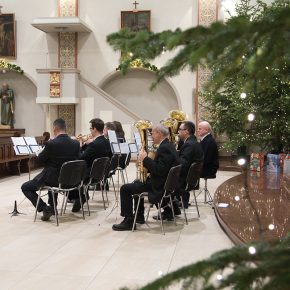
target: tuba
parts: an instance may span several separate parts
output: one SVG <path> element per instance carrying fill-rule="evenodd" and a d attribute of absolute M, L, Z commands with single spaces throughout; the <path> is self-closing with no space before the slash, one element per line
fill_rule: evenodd
<path fill-rule="evenodd" d="M 138 131 L 140 135 L 141 141 L 142 150 L 143 149 L 148 153 L 149 144 L 148 143 L 149 129 L 153 128 L 152 127 L 152 122 L 151 122 L 147 120 L 140 120 L 134 123 L 134 126 Z M 148 170 L 143 166 L 143 162 L 142 162 L 138 160 L 137 165 L 137 179 L 141 180 L 144 184 L 145 183 L 147 178 L 148 172 Z"/>

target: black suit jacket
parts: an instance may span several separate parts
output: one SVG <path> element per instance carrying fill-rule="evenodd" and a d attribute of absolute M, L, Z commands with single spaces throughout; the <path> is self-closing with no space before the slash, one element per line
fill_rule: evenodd
<path fill-rule="evenodd" d="M 217 171 L 219 167 L 219 157 L 217 144 L 211 134 L 209 134 L 200 142 L 204 153 L 203 169 L 201 177 L 205 178 L 206 177 L 215 177 Z"/>
<path fill-rule="evenodd" d="M 107 139 L 102 135 L 98 137 L 93 141 L 87 145 L 84 145 L 81 150 L 80 159 L 85 160 L 87 164 L 87 176 L 88 174 L 93 162 L 96 158 L 105 157 L 110 157 L 111 159 L 112 154 L 109 140 Z"/>
<path fill-rule="evenodd" d="M 44 185 L 57 186 L 58 184 L 58 178 L 62 164 L 65 162 L 74 160 L 78 159 L 80 148 L 79 142 L 70 138 L 67 134 L 62 134 L 53 139 L 48 141 L 43 150 L 38 156 L 39 161 L 44 164 L 44 168 L 41 173 L 37 175 L 34 179 L 38 184 L 40 186 Z"/>
<path fill-rule="evenodd" d="M 177 152 L 173 144 L 167 139 L 164 139 L 157 150 L 156 155 L 154 160 L 146 156 L 143 161 L 143 165 L 147 168 L 150 173 L 150 177 L 151 189 L 148 193 L 149 202 L 154 203 L 159 202 L 161 199 L 164 191 L 164 187 L 168 173 L 171 167 L 175 166 L 179 164 L 179 160 Z"/>
<path fill-rule="evenodd" d="M 188 171 L 190 167 L 193 162 L 199 162 L 203 161 L 204 157 L 203 151 L 201 145 L 196 140 L 195 136 L 190 136 L 183 144 L 180 149 L 179 154 L 180 162 L 182 165 L 180 176 L 180 187 L 185 190 L 186 184 L 186 179 Z"/>

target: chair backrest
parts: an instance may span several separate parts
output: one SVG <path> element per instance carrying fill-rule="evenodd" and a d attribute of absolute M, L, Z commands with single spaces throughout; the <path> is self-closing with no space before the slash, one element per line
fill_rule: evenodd
<path fill-rule="evenodd" d="M 109 157 L 103 157 L 95 159 L 92 165 L 90 173 L 90 177 L 92 181 L 92 182 L 96 183 L 100 182 L 103 178 L 105 173 L 105 171 L 109 163 L 110 159 Z"/>
<path fill-rule="evenodd" d="M 119 163 L 119 157 L 121 157 L 117 154 L 113 154 L 113 156 L 112 156 L 110 161 L 109 166 L 107 166 L 105 173 L 105 177 L 108 177 L 115 173 L 116 169 L 117 170 Z"/>
<path fill-rule="evenodd" d="M 59 180 L 58 178 L 59 182 L 60 185 L 64 185 L 66 187 L 73 187 L 77 186 L 83 181 L 85 177 L 86 167 L 86 162 L 83 160 L 73 160 L 75 161 L 70 161 L 63 163 L 63 164 L 60 171 Z"/>
<path fill-rule="evenodd" d="M 186 181 L 187 185 L 186 187 L 186 191 L 190 191 L 195 189 L 198 186 L 200 177 L 202 172 L 203 164 L 202 162 L 193 162 L 190 167 L 187 176 Z"/>
<path fill-rule="evenodd" d="M 172 167 L 169 172 L 164 186 L 165 192 L 173 192 L 177 188 L 179 180 L 180 170 L 181 172 L 181 166 L 183 165 L 177 165 L 179 166 Z"/>

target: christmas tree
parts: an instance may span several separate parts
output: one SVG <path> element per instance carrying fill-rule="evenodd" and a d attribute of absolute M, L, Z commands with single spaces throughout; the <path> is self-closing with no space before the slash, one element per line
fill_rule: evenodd
<path fill-rule="evenodd" d="M 131 62 L 136 59 L 151 60 L 155 58 L 166 51 L 176 51 L 175 56 L 156 73 L 157 79 L 153 87 L 164 77 L 177 75 L 180 71 L 188 68 L 193 71 L 199 66 L 208 66 L 212 71 L 212 76 L 206 87 L 205 93 L 206 107 L 211 116 L 215 130 L 219 133 L 226 133 L 229 138 L 227 149 L 235 149 L 239 145 L 259 145 L 262 150 L 281 150 L 288 151 L 290 147 L 290 83 L 289 79 L 290 65 L 289 35 L 290 25 L 289 21 L 290 9 L 290 0 L 278 0 L 268 5 L 259 0 L 256 5 L 250 5 L 250 0 L 242 0 L 237 7 L 238 16 L 232 17 L 225 23 L 217 22 L 208 27 L 193 27 L 186 30 L 164 31 L 160 33 L 154 33 L 146 31 L 135 33 L 125 30 L 109 35 L 107 39 L 114 49 L 130 53 L 131 57 L 123 61 L 120 65 L 121 70 L 125 73 Z M 248 123 L 247 117 L 250 113 L 254 114 L 255 122 Z M 240 97 L 242 93 L 247 96 L 244 100 Z"/>
<path fill-rule="evenodd" d="M 186 30 L 164 31 L 160 33 L 155 33 L 144 31 L 133 33 L 128 30 L 122 30 L 107 37 L 108 41 L 115 50 L 120 50 L 124 52 L 131 52 L 131 58 L 127 59 L 119 65 L 124 74 L 134 59 L 152 60 L 165 51 L 175 51 L 175 56 L 166 63 L 156 74 L 157 78 L 152 88 L 166 76 L 175 76 L 185 69 L 196 70 L 197 66 L 208 66 L 212 72 L 212 76 L 206 87 L 205 93 L 206 107 L 209 111 L 216 130 L 221 133 L 225 133 L 229 136 L 228 149 L 235 148 L 239 145 L 259 145 L 262 150 L 290 150 L 290 82 L 289 78 L 290 68 L 290 0 L 277 0 L 268 5 L 259 0 L 252 6 L 249 0 L 242 0 L 237 7 L 237 16 L 231 18 L 225 23 L 217 22 L 208 27 L 193 27 Z M 274 290 L 290 288 L 290 236 L 289 234 L 280 241 L 260 242 L 250 245 L 236 246 L 231 249 L 217 252 L 208 259 L 182 268 L 163 277 L 140 289 L 165 289 L 171 286 L 177 286 L 181 289 L 265 289 Z M 249 122 L 247 118 L 250 113 L 252 118 L 253 122 Z"/>

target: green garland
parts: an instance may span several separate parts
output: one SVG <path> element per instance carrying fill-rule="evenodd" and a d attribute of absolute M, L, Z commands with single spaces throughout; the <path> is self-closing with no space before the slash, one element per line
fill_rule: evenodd
<path fill-rule="evenodd" d="M 4 59 L 0 59 L 0 69 L 5 70 L 13 71 L 18 73 L 23 74 L 24 72 L 20 67 L 14 64 L 12 64 L 8 62 Z"/>
<path fill-rule="evenodd" d="M 150 70 L 154 72 L 158 72 L 159 71 L 157 67 L 146 61 L 142 59 L 135 59 L 129 62 L 128 68 L 144 68 Z M 116 69 L 118 71 L 122 71 L 122 68 L 120 64 Z"/>

